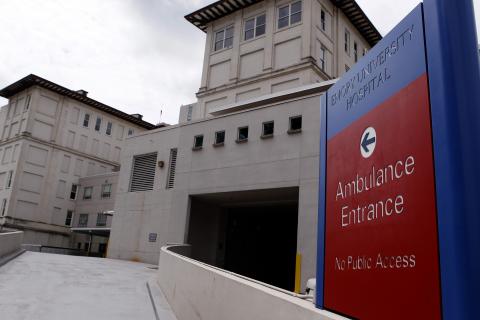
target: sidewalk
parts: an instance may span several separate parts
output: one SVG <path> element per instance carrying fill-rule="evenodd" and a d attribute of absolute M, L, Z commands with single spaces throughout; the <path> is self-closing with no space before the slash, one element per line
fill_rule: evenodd
<path fill-rule="evenodd" d="M 27 252 L 0 268 L 0 318 L 12 320 L 29 319 L 35 320 L 76 319 L 136 319 L 140 320 L 145 319 L 176 320 L 167 302 L 155 281 L 156 273 L 152 265 L 118 260 L 71 256 L 42 253 Z"/>

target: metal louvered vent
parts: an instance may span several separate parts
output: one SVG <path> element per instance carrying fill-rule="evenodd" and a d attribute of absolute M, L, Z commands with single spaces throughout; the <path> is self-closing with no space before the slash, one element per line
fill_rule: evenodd
<path fill-rule="evenodd" d="M 157 152 L 153 153 L 134 156 L 133 161 L 133 166 L 132 171 L 129 191 L 132 192 L 153 190 L 154 181 L 156 164 L 157 156 Z"/>
<path fill-rule="evenodd" d="M 170 189 L 174 187 L 175 176 L 177 157 L 177 150 L 176 148 L 170 150 L 170 155 L 169 170 L 167 178 L 167 182 L 166 187 L 168 189 Z"/>

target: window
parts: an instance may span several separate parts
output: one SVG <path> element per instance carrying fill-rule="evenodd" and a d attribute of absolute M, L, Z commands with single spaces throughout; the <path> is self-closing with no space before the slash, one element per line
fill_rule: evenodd
<path fill-rule="evenodd" d="M 70 199 L 71 200 L 75 200 L 77 195 L 78 187 L 78 185 L 76 184 L 72 184 L 71 188 Z"/>
<path fill-rule="evenodd" d="M 321 13 L 321 29 L 324 31 L 326 31 L 326 19 L 325 21 L 326 17 L 325 12 L 322 8 Z"/>
<path fill-rule="evenodd" d="M 109 135 L 111 135 L 112 129 L 112 122 L 107 122 L 106 134 Z"/>
<path fill-rule="evenodd" d="M 85 251 L 89 251 L 90 249 L 90 245 L 87 241 L 85 244 L 84 242 L 84 249 Z"/>
<path fill-rule="evenodd" d="M 326 52 L 324 47 L 320 48 L 319 61 L 321 70 L 323 71 L 327 71 L 325 69 L 325 64 Z"/>
<path fill-rule="evenodd" d="M 110 198 L 111 194 L 112 184 L 103 184 L 102 187 L 101 198 Z"/>
<path fill-rule="evenodd" d="M 245 21 L 244 32 L 244 40 L 248 40 L 259 36 L 265 34 L 266 20 L 266 16 L 267 15 L 263 14 L 256 17 L 249 19 Z"/>
<path fill-rule="evenodd" d="M 220 146 L 218 145 L 223 145 L 225 140 L 225 131 L 223 130 L 221 131 L 219 131 L 215 132 L 215 141 L 214 145 Z"/>
<path fill-rule="evenodd" d="M 95 127 L 95 131 L 100 131 L 101 125 L 101 121 L 102 121 L 100 117 L 97 117 L 96 120 Z"/>
<path fill-rule="evenodd" d="M 129 191 L 132 192 L 153 190 L 157 157 L 157 152 L 148 154 L 138 155 L 133 157 L 133 164 L 130 185 Z"/>
<path fill-rule="evenodd" d="M 193 110 L 193 105 L 189 105 L 187 108 L 187 121 L 191 121 L 192 120 Z"/>
<path fill-rule="evenodd" d="M 73 211 L 69 210 L 67 210 L 67 213 L 65 223 L 66 226 L 71 226 L 72 222 L 73 215 Z"/>
<path fill-rule="evenodd" d="M 356 42 L 354 40 L 353 48 L 354 46 L 354 61 L 357 62 L 358 60 L 358 46 Z"/>
<path fill-rule="evenodd" d="M 90 116 L 90 114 L 86 114 L 84 115 L 83 126 L 88 128 L 89 124 Z"/>
<path fill-rule="evenodd" d="M 27 95 L 24 107 L 24 111 L 27 111 L 29 108 L 31 100 L 31 95 Z"/>
<path fill-rule="evenodd" d="M 278 29 L 292 25 L 301 21 L 302 7 L 302 3 L 301 1 L 297 1 L 287 5 L 280 7 L 278 11 Z"/>
<path fill-rule="evenodd" d="M 9 171 L 7 174 L 7 178 L 5 188 L 11 188 L 13 175 L 13 171 Z"/>
<path fill-rule="evenodd" d="M 93 187 L 89 186 L 91 187 L 85 187 L 84 190 L 83 199 L 86 200 L 92 199 L 92 195 Z"/>
<path fill-rule="evenodd" d="M 345 38 L 344 49 L 347 54 L 350 55 L 350 34 L 348 30 L 346 28 L 345 30 L 345 36 L 344 36 Z"/>
<path fill-rule="evenodd" d="M 98 213 L 97 215 L 97 219 L 96 226 L 101 227 L 105 227 L 106 225 L 107 219 L 107 215 L 106 215 L 102 213 Z"/>
<path fill-rule="evenodd" d="M 244 126 L 246 127 L 242 127 L 238 128 L 238 131 L 237 138 L 236 142 L 244 142 L 248 140 L 248 126 Z"/>
<path fill-rule="evenodd" d="M 129 128 L 128 131 L 128 136 L 130 136 L 134 134 L 134 130 L 131 128 Z"/>
<path fill-rule="evenodd" d="M 175 148 L 170 150 L 170 155 L 169 166 L 168 171 L 166 189 L 170 189 L 174 187 L 175 175 L 176 169 L 177 153 L 177 149 Z"/>
<path fill-rule="evenodd" d="M 1 210 L 1 216 L 4 216 L 5 214 L 7 203 L 7 199 L 3 199 L 2 201 Z"/>
<path fill-rule="evenodd" d="M 88 214 L 80 214 L 79 217 L 79 221 L 78 226 L 81 227 L 87 227 L 88 223 Z"/>
<path fill-rule="evenodd" d="M 274 133 L 274 121 L 267 121 L 269 122 L 264 122 L 262 125 L 262 136 L 263 138 L 268 137 L 272 137 Z"/>
<path fill-rule="evenodd" d="M 294 116 L 289 118 L 289 128 L 288 133 L 297 133 L 301 131 L 302 129 L 302 116 L 300 115 L 298 116 Z"/>
<path fill-rule="evenodd" d="M 194 142 L 193 149 L 196 150 L 201 149 L 203 146 L 203 135 L 196 135 L 194 138 Z"/>
<path fill-rule="evenodd" d="M 234 27 L 232 26 L 228 26 L 221 30 L 216 32 L 215 34 L 215 38 L 214 51 L 217 51 L 225 48 L 229 48 L 232 47 L 233 43 L 233 33 Z"/>

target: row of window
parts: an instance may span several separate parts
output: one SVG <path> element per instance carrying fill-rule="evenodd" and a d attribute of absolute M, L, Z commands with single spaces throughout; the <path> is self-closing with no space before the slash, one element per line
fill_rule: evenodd
<path fill-rule="evenodd" d="M 12 100 L 10 103 L 8 110 L 7 118 L 20 114 L 20 109 L 22 106 L 18 104 L 25 98 L 19 98 L 21 99 L 17 99 L 13 102 Z M 31 100 L 31 95 L 27 95 L 24 102 L 23 107 L 23 112 L 26 112 L 29 108 Z"/>
<path fill-rule="evenodd" d="M 97 227 L 105 227 L 107 224 L 107 215 L 103 213 L 97 213 L 97 217 L 96 224 Z M 79 227 L 86 227 L 88 226 L 89 214 L 88 214 L 83 213 L 79 215 L 78 226 Z M 70 226 L 73 214 L 73 212 L 72 211 L 68 211 L 67 216 L 67 220 L 65 224 Z M 70 220 L 68 215 L 70 212 Z M 68 220 L 69 224 L 66 224 Z"/>
<path fill-rule="evenodd" d="M 112 188 L 112 184 L 102 184 L 101 190 L 101 194 L 100 195 L 102 199 L 111 197 Z M 84 187 L 83 194 L 83 200 L 88 200 L 92 199 L 93 191 L 93 186 L 87 186 L 89 187 Z M 76 184 L 72 184 L 70 196 L 70 200 L 76 200 L 79 186 Z"/>
<path fill-rule="evenodd" d="M 301 131 L 302 127 L 302 116 L 298 115 L 289 118 L 289 126 L 288 133 L 296 133 Z M 274 133 L 274 121 L 268 121 L 262 123 L 262 133 L 261 138 L 266 138 L 273 137 Z M 249 127 L 247 126 L 237 127 L 237 133 L 236 142 L 239 143 L 248 141 L 249 133 Z M 215 131 L 214 142 L 214 146 L 220 146 L 224 145 L 225 139 L 225 130 Z M 195 135 L 193 145 L 193 150 L 198 150 L 203 147 L 204 137 L 203 135 Z"/>
<path fill-rule="evenodd" d="M 344 35 L 345 40 L 344 45 L 344 49 L 345 53 L 350 56 L 351 54 L 351 50 L 350 33 L 348 29 L 345 29 L 345 37 Z M 354 61 L 355 63 L 358 61 L 359 55 L 358 51 L 359 47 L 357 42 L 355 41 L 353 43 L 353 47 Z M 367 52 L 367 49 L 365 48 L 364 47 L 362 54 L 363 57 Z"/>
<path fill-rule="evenodd" d="M 277 23 L 277 28 L 279 29 L 287 27 L 301 22 L 302 8 L 302 1 L 296 1 L 278 8 Z M 243 34 L 243 40 L 249 40 L 265 34 L 266 30 L 266 14 L 264 13 L 254 17 L 246 19 L 244 23 Z M 232 47 L 234 34 L 234 25 L 229 25 L 215 32 L 214 47 L 214 51 Z"/>
<path fill-rule="evenodd" d="M 101 130 L 102 122 L 102 118 L 99 116 L 97 116 L 95 122 L 94 130 L 98 132 L 102 131 Z M 85 113 L 84 116 L 83 123 L 83 127 L 88 128 L 89 128 L 90 123 L 90 119 L 91 117 L 89 113 Z M 109 136 L 112 134 L 113 123 L 109 121 L 108 120 L 105 130 L 105 134 Z M 128 130 L 128 136 L 129 136 L 133 135 L 134 131 L 131 127 Z"/>

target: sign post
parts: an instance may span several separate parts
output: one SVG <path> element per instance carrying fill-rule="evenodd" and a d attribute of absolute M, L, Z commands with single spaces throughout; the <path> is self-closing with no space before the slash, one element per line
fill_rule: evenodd
<path fill-rule="evenodd" d="M 480 87 L 478 59 L 473 61 L 469 51 L 470 85 L 476 86 L 474 96 L 475 108 L 469 107 L 460 89 L 466 79 L 460 70 L 445 68 L 443 63 L 455 63 L 451 47 L 459 44 L 444 38 L 447 33 L 439 28 L 458 28 L 468 20 L 446 23 L 442 14 L 452 6 L 452 1 L 426 0 L 425 5 L 420 4 L 322 97 L 319 215 L 317 267 L 317 306 L 348 316 L 363 319 L 462 319 L 477 317 L 473 311 L 480 287 L 479 279 L 480 261 L 480 206 L 475 181 L 480 181 L 480 145 Z M 456 10 L 473 15 L 471 1 L 455 2 Z M 477 43 L 471 37 L 463 41 Z M 455 48 L 462 54 L 464 48 Z"/>

